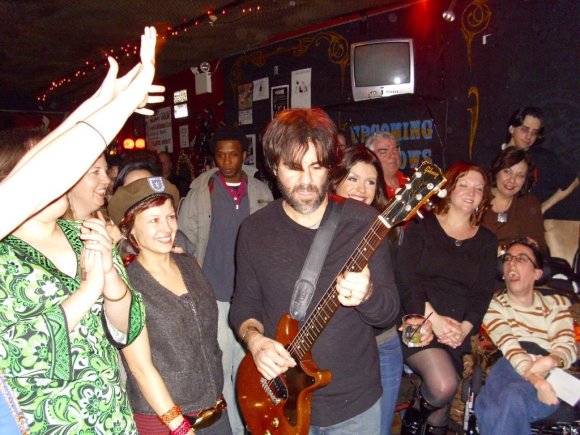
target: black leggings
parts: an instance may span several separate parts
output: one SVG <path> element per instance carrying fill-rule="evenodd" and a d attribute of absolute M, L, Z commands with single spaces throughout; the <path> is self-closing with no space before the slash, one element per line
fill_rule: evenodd
<path fill-rule="evenodd" d="M 422 378 L 421 391 L 423 398 L 430 404 L 441 409 L 434 411 L 427 420 L 427 423 L 433 426 L 444 426 L 448 424 L 449 410 L 457 389 L 458 388 L 459 378 L 452 359 L 448 352 L 443 349 L 434 347 L 425 349 L 418 352 L 407 358 L 406 362 L 416 374 Z"/>

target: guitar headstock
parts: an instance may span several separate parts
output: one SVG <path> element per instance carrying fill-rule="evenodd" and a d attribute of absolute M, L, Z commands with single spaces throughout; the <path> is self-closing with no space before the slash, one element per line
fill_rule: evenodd
<path fill-rule="evenodd" d="M 447 180 L 445 178 L 440 168 L 434 164 L 424 161 L 416 170 L 414 174 L 405 186 L 397 191 L 396 195 L 389 201 L 385 210 L 381 215 L 387 222 L 390 227 L 411 219 L 424 204 L 428 201 L 430 197 L 439 192 Z"/>

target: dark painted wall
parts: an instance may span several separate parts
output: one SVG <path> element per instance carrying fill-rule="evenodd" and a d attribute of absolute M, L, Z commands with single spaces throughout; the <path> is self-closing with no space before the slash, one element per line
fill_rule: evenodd
<path fill-rule="evenodd" d="M 224 60 L 226 122 L 233 123 L 238 120 L 238 86 L 268 76 L 271 86 L 289 84 L 292 70 L 312 67 L 312 105 L 326 108 L 352 143 L 362 142 L 368 133 L 377 129 L 388 129 L 400 134 L 406 164 L 430 157 L 443 167 L 461 159 L 472 159 L 487 167 L 505 139 L 506 120 L 518 106 L 528 104 L 538 105 L 545 110 L 547 135 L 543 145 L 556 151 L 572 168 L 580 168 L 579 90 L 578 65 L 580 33 L 578 23 L 580 4 L 577 0 L 458 0 L 455 11 L 457 18 L 452 24 L 442 20 L 441 13 L 449 4 L 449 0 L 433 0 L 304 35 L 258 50 Z M 390 97 L 367 102 L 352 103 L 348 43 L 392 37 L 413 37 L 415 45 L 416 84 L 415 95 Z M 252 103 L 253 124 L 242 126 L 247 133 L 260 133 L 270 120 L 270 100 Z M 569 200 L 563 217 L 580 215 L 572 206 L 579 203 L 579 194 Z M 416 134 L 418 125 L 425 127 Z"/>

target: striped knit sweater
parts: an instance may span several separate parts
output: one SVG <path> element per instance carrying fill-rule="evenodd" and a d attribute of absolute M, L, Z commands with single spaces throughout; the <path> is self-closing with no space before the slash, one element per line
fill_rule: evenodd
<path fill-rule="evenodd" d="M 550 353 L 562 357 L 567 368 L 576 361 L 573 320 L 570 301 L 566 298 L 558 295 L 543 295 L 535 289 L 533 303 L 529 308 L 516 305 L 508 296 L 507 290 L 503 290 L 492 299 L 484 319 L 484 323 L 494 344 L 500 349 L 505 357 L 519 374 L 523 375 L 532 364 L 532 356 L 524 351 L 518 341 L 533 342 Z"/>

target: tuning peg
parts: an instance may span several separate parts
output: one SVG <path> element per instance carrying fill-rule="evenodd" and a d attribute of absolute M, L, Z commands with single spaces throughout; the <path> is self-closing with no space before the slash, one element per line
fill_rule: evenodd
<path fill-rule="evenodd" d="M 447 195 L 447 190 L 445 189 L 441 189 L 437 194 L 438 197 L 441 198 L 445 198 Z"/>

